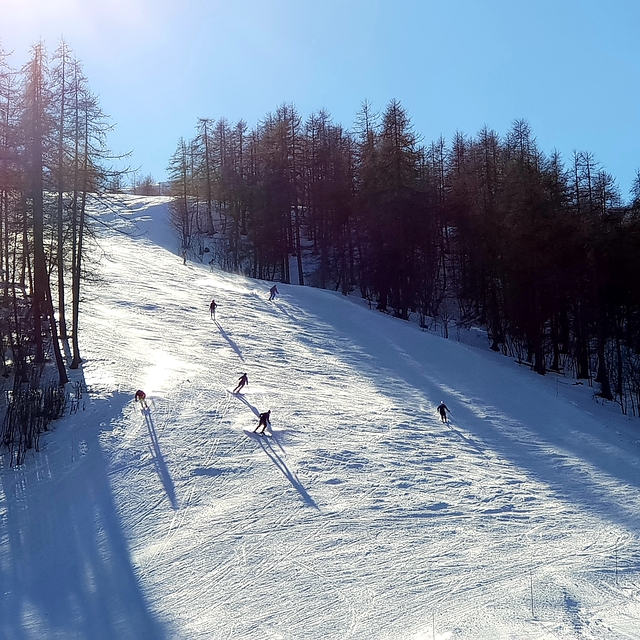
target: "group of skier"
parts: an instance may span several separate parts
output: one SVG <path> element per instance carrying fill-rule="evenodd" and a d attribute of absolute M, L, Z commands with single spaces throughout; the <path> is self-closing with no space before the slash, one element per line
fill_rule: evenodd
<path fill-rule="evenodd" d="M 267 428 L 271 428 L 270 419 L 271 410 L 259 414 L 259 423 L 254 432 L 256 432 L 262 436 Z M 236 394 L 240 392 L 244 386 L 248 385 L 248 378 L 247 373 L 243 373 L 240 377 L 236 386 L 231 393 Z M 213 298 L 210 303 L 209 307 L 211 320 L 212 319 L 216 322 L 216 310 L 218 305 L 215 300 L 215 298 Z M 279 293 L 276 285 L 274 284 L 269 291 L 269 301 L 274 300 Z"/>
<path fill-rule="evenodd" d="M 267 411 L 259 414 L 259 422 L 254 432 L 262 436 L 267 428 L 271 429 L 270 419 L 271 409 Z M 440 418 L 443 423 L 447 423 L 448 417 L 451 413 L 443 400 L 437 407 Z M 231 393 L 238 394 L 248 383 L 248 377 L 246 371 L 240 377 L 237 384 Z M 141 390 L 137 390 L 135 396 L 136 402 L 140 401 L 144 409 L 148 407 L 146 401 L 146 396 L 145 392 Z M 211 319 L 216 320 L 215 314 L 218 305 L 213 298 L 209 306 Z M 272 301 L 279 293 L 275 284 L 270 289 L 269 301 Z"/>
<path fill-rule="evenodd" d="M 260 434 L 258 435 L 263 436 L 267 428 L 271 429 L 271 425 L 270 421 L 271 409 L 267 411 L 259 414 L 259 422 L 254 432 Z M 143 390 L 138 389 L 134 396 L 135 401 L 140 403 L 144 410 L 149 408 L 147 402 L 147 398 L 146 394 Z M 236 386 L 231 393 L 235 394 L 239 393 L 249 382 L 247 373 L 245 372 L 240 377 Z"/>
<path fill-rule="evenodd" d="M 259 414 L 259 422 L 256 428 L 253 432 L 263 436 L 267 428 L 271 429 L 271 425 L 270 421 L 271 409 L 267 411 Z M 447 423 L 448 419 L 447 414 L 452 414 L 443 401 L 437 406 L 437 410 L 443 423 Z M 240 377 L 237 384 L 232 393 L 237 395 L 248 383 L 248 377 L 245 371 Z M 138 389 L 135 394 L 135 401 L 140 402 L 144 409 L 148 409 L 145 391 Z"/>
<path fill-rule="evenodd" d="M 254 432 L 262 436 L 267 428 L 271 428 L 270 419 L 271 409 L 267 411 L 259 414 L 259 423 Z M 240 392 L 244 386 L 248 385 L 248 378 L 247 373 L 243 373 L 240 377 L 236 386 L 231 393 L 236 394 Z M 217 304 L 214 298 L 213 298 L 210 303 L 209 307 L 211 320 L 212 319 L 216 322 L 216 315 Z M 269 301 L 274 300 L 279 293 L 276 285 L 274 284 L 269 291 Z"/>
<path fill-rule="evenodd" d="M 216 320 L 215 313 L 218 305 L 213 298 L 209 306 L 211 319 Z M 280 295 L 276 285 L 273 285 L 269 291 L 270 295 L 268 300 L 271 301 L 275 299 L 276 295 Z"/>
<path fill-rule="evenodd" d="M 259 414 L 259 421 L 258 426 L 254 429 L 254 433 L 257 433 L 262 436 L 267 428 L 271 429 L 270 419 L 271 409 L 267 411 Z M 238 394 L 245 386 L 249 384 L 247 374 L 245 371 L 240 377 L 236 386 L 231 393 Z M 257 430 L 261 429 L 261 431 Z"/>

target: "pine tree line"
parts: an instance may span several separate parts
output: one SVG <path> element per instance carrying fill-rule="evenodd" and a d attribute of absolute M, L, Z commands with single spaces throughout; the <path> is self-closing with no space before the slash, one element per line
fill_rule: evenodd
<path fill-rule="evenodd" d="M 63 386 L 68 382 L 64 349 L 69 352 L 70 368 L 76 369 L 81 362 L 78 340 L 80 289 L 84 271 L 85 246 L 88 230 L 86 208 L 88 195 L 107 177 L 100 164 L 106 158 L 105 139 L 109 126 L 88 86 L 81 64 L 63 41 L 50 59 L 42 42 L 32 48 L 29 61 L 18 71 L 9 66 L 9 56 L 0 49 L 0 343 L 2 374 L 6 381 L 2 402 L 4 418 L 0 443 L 17 449 L 16 457 L 19 463 L 25 449 L 37 443 L 37 435 L 47 420 L 55 418 L 60 410 L 60 401 L 45 402 L 53 387 L 64 398 Z M 47 362 L 55 363 L 55 381 L 49 380 Z"/>
<path fill-rule="evenodd" d="M 323 110 L 303 120 L 292 105 L 283 104 L 251 130 L 243 120 L 232 126 L 226 119 L 200 119 L 193 140 L 181 140 L 169 166 L 172 195 L 172 219 L 185 248 L 201 249 L 205 237 L 216 237 L 216 259 L 223 268 L 258 278 L 310 284 L 348 292 L 356 288 L 379 309 L 405 319 L 416 313 L 423 327 L 439 325 L 446 336 L 451 325 L 481 325 L 487 328 L 491 348 L 530 364 L 536 372 L 560 371 L 598 382 L 601 397 L 619 402 L 623 411 L 638 414 L 640 403 L 640 212 L 640 174 L 636 177 L 630 202 L 624 203 L 613 177 L 601 168 L 590 153 L 576 151 L 566 167 L 558 153 L 541 152 L 527 122 L 518 119 L 504 138 L 486 127 L 473 138 L 458 132 L 449 146 L 443 139 L 423 145 L 399 101 L 391 101 L 381 116 L 364 103 L 352 131 L 346 131 Z M 303 272 L 303 255 L 312 257 L 315 267 L 312 274 Z"/>

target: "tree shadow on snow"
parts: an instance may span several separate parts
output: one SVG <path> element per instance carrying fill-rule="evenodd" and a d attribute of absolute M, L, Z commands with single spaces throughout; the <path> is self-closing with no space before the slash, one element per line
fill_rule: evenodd
<path fill-rule="evenodd" d="M 162 639 L 171 635 L 164 631 L 149 609 L 134 570 L 112 492 L 108 465 L 100 446 L 100 428 L 96 428 L 95 417 L 104 414 L 117 416 L 131 399 L 129 395 L 116 393 L 112 397 L 90 401 L 91 415 L 75 414 L 70 429 L 63 418 L 59 421 L 55 434 L 47 438 L 40 451 L 18 468 L 7 468 L 5 455 L 0 462 L 0 513 L 4 512 L 0 532 L 0 637 L 25 640 L 37 637 L 66 637 L 99 639 L 128 638 Z M 102 423 L 102 431 L 111 427 Z"/>
<path fill-rule="evenodd" d="M 616 424 L 618 416 L 599 413 L 595 404 L 592 411 L 572 404 L 569 397 L 555 397 L 549 389 L 541 388 L 535 374 L 511 368 L 508 358 L 496 359 L 478 350 L 432 336 L 423 336 L 411 327 L 389 318 L 365 322 L 359 312 L 332 315 L 331 327 L 351 337 L 355 355 L 346 350 L 342 358 L 345 362 L 357 366 L 361 377 L 365 378 L 396 405 L 403 406 L 415 401 L 415 393 L 430 402 L 423 408 L 433 412 L 429 418 L 420 411 L 417 424 L 438 425 L 435 407 L 443 397 L 452 412 L 453 424 L 439 425 L 481 456 L 493 455 L 510 461 L 525 472 L 530 479 L 544 482 L 559 499 L 581 505 L 591 513 L 597 512 L 611 522 L 636 530 L 640 525 L 639 513 L 621 497 L 628 495 L 627 486 L 634 490 L 640 489 L 640 475 L 637 471 L 637 449 L 626 451 L 623 444 L 614 447 L 607 422 Z M 313 320 L 314 292 L 301 289 L 297 296 L 307 298 L 310 326 Z M 328 324 L 318 315 L 313 333 L 318 335 Z M 356 348 L 372 356 L 370 363 L 364 366 Z M 401 385 L 389 385 L 389 370 Z"/>

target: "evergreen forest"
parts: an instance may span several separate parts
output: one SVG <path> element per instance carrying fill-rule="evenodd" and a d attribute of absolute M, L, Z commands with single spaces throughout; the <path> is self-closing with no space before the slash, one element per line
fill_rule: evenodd
<path fill-rule="evenodd" d="M 636 175 L 629 202 L 623 200 L 615 180 L 589 152 L 576 152 L 565 162 L 556 151 L 548 155 L 539 149 L 528 122 L 516 119 L 504 137 L 487 127 L 473 136 L 457 133 L 449 145 L 442 138 L 426 145 L 414 130 L 402 103 L 392 100 L 381 114 L 364 102 L 351 130 L 346 130 L 322 110 L 303 120 L 293 105 L 283 104 L 251 130 L 244 121 L 199 119 L 192 140 L 180 140 L 169 164 L 172 224 L 179 233 L 183 247 L 201 255 L 212 238 L 213 260 L 223 268 L 257 278 L 311 285 L 349 293 L 356 290 L 380 311 L 439 330 L 447 338 L 452 327 L 486 327 L 490 348 L 515 358 L 541 375 L 553 371 L 594 385 L 599 398 L 619 403 L 623 413 L 640 413 L 640 173 Z"/>
<path fill-rule="evenodd" d="M 427 144 L 416 133 L 402 104 L 394 99 L 379 114 L 365 101 L 348 131 L 322 110 L 303 119 L 292 104 L 283 104 L 250 129 L 245 122 L 199 118 L 192 140 L 181 139 L 169 161 L 170 215 L 183 249 L 204 258 L 206 248 L 214 265 L 255 278 L 328 288 L 347 294 L 357 291 L 374 308 L 448 336 L 460 326 L 486 328 L 489 348 L 516 359 L 542 375 L 550 371 L 593 384 L 600 399 L 618 403 L 624 414 L 640 414 L 640 172 L 627 199 L 621 196 L 615 180 L 589 152 L 576 152 L 568 159 L 541 151 L 527 121 L 516 119 L 504 137 L 487 127 L 472 136 L 458 132 L 448 144 L 443 138 Z M 11 448 L 13 461 L 20 463 L 28 449 L 37 448 L 39 434 L 66 409 L 68 369 L 77 369 L 82 361 L 78 336 L 82 282 L 92 274 L 85 257 L 93 237 L 89 205 L 93 197 L 122 189 L 123 172 L 108 167 L 113 159 L 105 142 L 112 127 L 91 90 L 81 64 L 63 40 L 52 54 L 40 43 L 33 46 L 27 63 L 20 69 L 11 68 L 8 55 L 0 49 L 0 368 L 2 379 L 0 444 Z"/>

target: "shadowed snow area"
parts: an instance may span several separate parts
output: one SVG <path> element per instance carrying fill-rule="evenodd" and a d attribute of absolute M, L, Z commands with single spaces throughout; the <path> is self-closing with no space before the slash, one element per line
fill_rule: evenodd
<path fill-rule="evenodd" d="M 104 227 L 92 263 L 99 279 L 86 284 L 81 322 L 85 410 L 63 418 L 21 468 L 11 469 L 5 456 L 0 466 L 0 638 L 430 639 L 640 639 L 640 421 L 622 416 L 614 405 L 597 404 L 589 387 L 573 385 L 571 378 L 540 377 L 499 355 L 420 331 L 416 326 L 367 309 L 358 298 L 322 290 L 277 284 L 281 296 L 268 302 L 269 283 L 220 272 L 198 262 L 182 263 L 177 242 L 168 226 L 166 199 L 124 197 L 107 208 L 96 202 L 94 214 L 113 228 Z M 257 414 L 271 408 L 272 436 L 256 436 Z M 451 410 L 451 423 L 442 425 L 435 409 L 442 399 Z M 137 387 L 147 392 L 148 410 L 132 401 Z M 250 382 L 239 395 L 229 393 L 245 371 Z M 218 304 L 216 323 L 207 311 L 212 296 Z"/>

